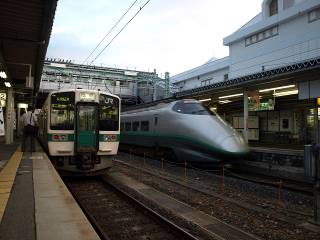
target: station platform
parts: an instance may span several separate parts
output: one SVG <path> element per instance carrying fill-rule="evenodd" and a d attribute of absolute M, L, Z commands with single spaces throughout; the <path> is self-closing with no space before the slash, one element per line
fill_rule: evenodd
<path fill-rule="evenodd" d="M 37 145 L 37 151 L 33 153 L 25 152 L 21 152 L 18 144 L 10 145 L 1 144 L 0 149 L 0 159 L 1 164 L 0 173 L 0 240 L 18 240 L 66 239 L 100 239 L 98 235 L 66 187 L 45 153 Z"/>
<path fill-rule="evenodd" d="M 241 170 L 270 176 L 274 177 L 300 181 L 304 182 L 304 145 L 286 144 L 280 144 L 249 142 L 250 153 L 250 157 L 246 161 L 242 161 L 242 163 L 239 167 Z"/>

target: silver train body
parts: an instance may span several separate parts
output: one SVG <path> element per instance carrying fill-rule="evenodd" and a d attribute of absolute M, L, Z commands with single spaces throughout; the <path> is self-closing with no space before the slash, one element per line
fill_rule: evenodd
<path fill-rule="evenodd" d="M 112 159 L 117 153 L 119 144 L 120 132 L 120 99 L 116 96 L 105 92 L 90 90 L 76 89 L 51 92 L 45 102 L 41 112 L 38 117 L 39 127 L 38 138 L 48 153 L 52 162 L 58 171 L 65 175 L 95 175 L 103 173 L 112 166 Z"/>
<path fill-rule="evenodd" d="M 199 101 L 190 99 L 176 101 L 169 103 L 162 103 L 156 106 L 152 107 L 125 112 L 121 116 L 121 133 L 120 148 L 122 145 L 137 146 L 141 146 L 154 149 L 157 151 L 163 152 L 163 156 L 172 160 L 182 162 L 186 161 L 192 163 L 212 166 L 216 164 L 222 164 L 226 162 L 231 162 L 247 155 L 249 150 L 242 136 L 219 116 L 202 105 Z"/>

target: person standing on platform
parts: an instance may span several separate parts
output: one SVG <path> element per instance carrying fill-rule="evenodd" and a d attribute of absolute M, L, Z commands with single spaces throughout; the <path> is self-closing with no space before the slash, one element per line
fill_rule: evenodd
<path fill-rule="evenodd" d="M 28 140 L 29 137 L 30 139 L 30 152 L 35 152 L 35 138 L 37 134 L 38 127 L 37 126 L 37 118 L 34 112 L 34 108 L 31 106 L 29 106 L 27 112 L 22 115 L 23 130 L 22 147 L 22 151 L 25 152 L 26 150 L 26 144 Z"/>

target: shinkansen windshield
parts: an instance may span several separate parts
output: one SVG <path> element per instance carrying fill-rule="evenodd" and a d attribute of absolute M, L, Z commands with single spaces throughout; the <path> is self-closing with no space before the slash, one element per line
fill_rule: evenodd
<path fill-rule="evenodd" d="M 184 114 L 203 115 L 215 115 L 215 113 L 210 110 L 210 109 L 203 105 L 198 101 L 194 100 L 182 100 L 180 101 L 179 101 L 174 105 L 172 109 L 177 112 L 180 113 Z"/>
<path fill-rule="evenodd" d="M 103 94 L 100 94 L 100 108 L 99 121 L 99 125 L 100 131 L 118 131 L 119 129 L 119 102 L 118 98 Z"/>
<path fill-rule="evenodd" d="M 73 92 L 63 92 L 59 93 L 55 93 L 51 95 L 51 107 L 50 128 L 53 130 L 73 130 L 74 128 L 74 115 L 75 97 L 75 93 Z"/>

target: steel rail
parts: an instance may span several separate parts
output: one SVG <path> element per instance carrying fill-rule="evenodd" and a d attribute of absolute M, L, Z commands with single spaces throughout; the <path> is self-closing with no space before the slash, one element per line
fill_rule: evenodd
<path fill-rule="evenodd" d="M 181 233 L 185 240 L 186 239 L 195 240 L 199 240 L 199 239 L 188 232 L 181 227 L 177 225 L 170 220 L 160 214 L 156 212 L 146 205 L 132 196 L 121 189 L 114 184 L 110 182 L 104 178 L 102 178 L 103 181 L 110 186 L 115 190 L 123 195 L 131 201 L 133 202 L 141 208 L 146 211 L 151 215 L 170 227 L 174 230 L 179 232 L 180 233 Z"/>

